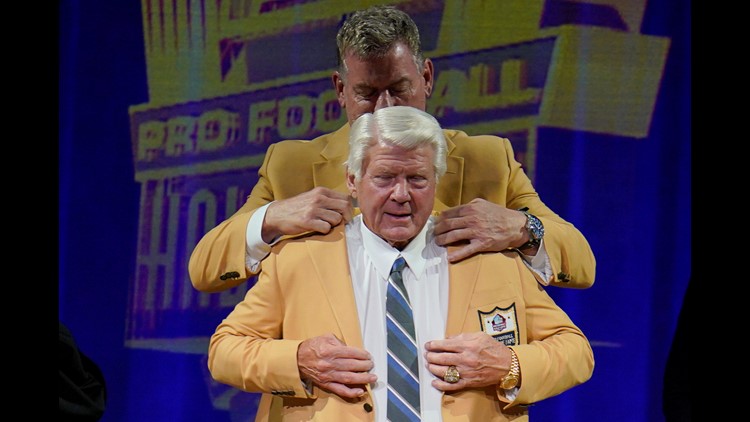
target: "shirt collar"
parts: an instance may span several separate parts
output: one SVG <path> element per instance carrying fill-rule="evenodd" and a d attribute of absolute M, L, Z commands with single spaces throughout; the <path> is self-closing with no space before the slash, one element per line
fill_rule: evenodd
<path fill-rule="evenodd" d="M 393 247 L 366 227 L 363 221 L 360 222 L 361 237 L 365 251 L 368 255 L 377 271 L 384 279 L 388 279 L 392 265 L 396 258 L 400 255 L 404 258 L 408 266 L 418 279 L 421 279 L 426 266 L 426 260 L 423 253 L 427 244 L 427 240 L 431 238 L 433 225 L 433 217 L 430 217 L 422 229 L 418 234 L 404 249 L 400 251 Z M 362 220 L 361 214 L 355 218 Z"/>

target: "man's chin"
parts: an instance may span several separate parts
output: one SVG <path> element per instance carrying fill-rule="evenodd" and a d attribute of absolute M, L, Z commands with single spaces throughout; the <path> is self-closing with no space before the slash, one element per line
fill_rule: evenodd
<path fill-rule="evenodd" d="M 404 247 L 418 234 L 419 230 L 416 230 L 412 227 L 408 228 L 399 229 L 387 229 L 381 237 L 385 240 L 391 245 L 399 249 Z"/>

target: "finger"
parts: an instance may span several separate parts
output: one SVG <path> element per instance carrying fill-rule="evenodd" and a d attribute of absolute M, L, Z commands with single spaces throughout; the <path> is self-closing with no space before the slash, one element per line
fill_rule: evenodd
<path fill-rule="evenodd" d="M 338 359 L 348 359 L 355 360 L 372 361 L 372 357 L 370 353 L 366 350 L 361 348 L 355 347 L 347 346 L 343 343 L 338 343 L 333 346 L 327 356 Z"/>
<path fill-rule="evenodd" d="M 456 243 L 464 241 L 469 241 L 472 239 L 473 231 L 469 229 L 463 228 L 454 228 L 442 234 L 436 234 L 435 238 L 436 242 L 439 246 L 447 246 Z"/>
<path fill-rule="evenodd" d="M 323 192 L 321 196 L 317 197 L 317 203 L 319 207 L 333 210 L 343 212 L 346 208 L 351 207 L 351 197 L 347 194 L 335 191 L 330 189 L 324 192 Z"/>
<path fill-rule="evenodd" d="M 437 376 L 442 377 L 444 374 L 448 366 L 457 364 L 457 357 L 455 353 L 451 352 L 427 352 L 424 355 L 428 370 Z"/>
<path fill-rule="evenodd" d="M 356 385 L 360 385 L 369 384 L 377 381 L 377 377 L 374 373 L 364 372 L 338 371 L 332 373 L 330 378 L 326 381 L 333 382 L 343 384 L 351 386 Z"/>
<path fill-rule="evenodd" d="M 453 391 L 457 391 L 466 388 L 464 380 L 460 380 L 456 383 L 448 383 L 440 378 L 438 379 L 434 379 L 431 383 L 432 386 L 438 390 L 448 392 Z"/>
<path fill-rule="evenodd" d="M 334 199 L 341 200 L 348 200 L 349 196 L 349 193 L 343 193 L 329 188 L 323 187 L 319 187 L 314 189 L 317 190 L 322 194 L 327 197 Z"/>
<path fill-rule="evenodd" d="M 320 209 L 315 211 L 315 217 L 310 217 L 304 221 L 304 230 L 309 231 L 313 231 L 326 234 L 334 227 L 346 221 L 345 220 L 342 214 L 338 212 L 325 209 Z"/>
<path fill-rule="evenodd" d="M 310 232 L 315 232 L 324 234 L 329 232 L 333 226 L 327 222 L 319 219 L 309 220 L 305 226 L 305 231 Z"/>
<path fill-rule="evenodd" d="M 320 209 L 316 211 L 316 219 L 320 220 L 327 223 L 331 226 L 335 226 L 339 224 L 343 221 L 343 210 Z"/>
<path fill-rule="evenodd" d="M 440 364 L 430 363 L 427 365 L 427 369 L 434 375 L 438 378 L 442 379 L 444 376 L 450 365 L 446 364 Z"/>
<path fill-rule="evenodd" d="M 342 197 L 326 197 L 321 199 L 320 203 L 320 207 L 336 211 L 341 213 L 346 209 L 351 207 L 351 202 L 348 196 L 344 196 Z"/>
<path fill-rule="evenodd" d="M 319 187 L 305 194 L 298 195 L 295 199 L 294 206 L 298 208 L 303 207 L 310 209 L 328 209 L 338 211 L 343 211 L 349 204 L 349 196 L 345 194 L 325 188 L 321 188 Z"/>
<path fill-rule="evenodd" d="M 348 196 L 343 199 L 327 199 L 319 204 L 316 211 L 319 213 L 319 217 L 334 226 L 339 224 L 343 221 L 350 221 L 353 215 L 353 207 Z"/>
<path fill-rule="evenodd" d="M 441 365 L 433 365 L 429 370 L 437 377 L 430 383 L 433 387 L 441 391 L 455 391 L 463 389 L 468 386 L 467 381 L 460 377 L 458 381 L 454 383 L 449 383 L 444 380 L 444 377 L 449 367 Z"/>
<path fill-rule="evenodd" d="M 343 372 L 347 372 L 360 373 L 370 371 L 374 365 L 371 359 L 366 359 L 338 358 L 332 360 L 331 364 L 339 371 Z M 346 381 L 349 382 L 354 382 L 352 381 Z"/>
<path fill-rule="evenodd" d="M 450 338 L 438 340 L 432 340 L 425 343 L 425 348 L 427 352 L 440 353 L 460 353 L 463 349 L 466 343 L 459 339 L 454 337 L 455 338 Z"/>
<path fill-rule="evenodd" d="M 321 385 L 319 386 L 339 396 L 347 398 L 356 398 L 360 397 L 364 395 L 366 391 L 364 387 L 360 386 L 356 386 L 350 387 L 346 385 L 338 383 L 326 383 Z"/>
<path fill-rule="evenodd" d="M 458 217 L 449 217 L 437 221 L 433 229 L 436 234 L 441 234 L 465 228 L 468 226 L 464 218 Z"/>
<path fill-rule="evenodd" d="M 437 218 L 438 222 L 448 219 L 456 218 L 461 216 L 462 209 L 464 208 L 464 205 L 458 205 L 460 206 L 453 207 L 446 210 L 441 211 Z"/>
<path fill-rule="evenodd" d="M 479 245 L 479 243 L 469 243 L 451 250 L 448 254 L 448 258 L 449 262 L 454 263 L 460 261 L 483 250 Z"/>

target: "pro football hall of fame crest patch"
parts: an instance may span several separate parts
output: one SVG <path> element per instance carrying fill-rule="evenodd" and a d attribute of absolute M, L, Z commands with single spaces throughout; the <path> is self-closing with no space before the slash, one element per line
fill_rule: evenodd
<path fill-rule="evenodd" d="M 496 307 L 489 311 L 485 312 L 481 310 L 477 310 L 480 321 L 482 331 L 490 335 L 496 340 L 501 342 L 507 346 L 516 345 L 518 344 L 519 333 L 518 329 L 515 302 L 508 307 L 504 308 Z"/>

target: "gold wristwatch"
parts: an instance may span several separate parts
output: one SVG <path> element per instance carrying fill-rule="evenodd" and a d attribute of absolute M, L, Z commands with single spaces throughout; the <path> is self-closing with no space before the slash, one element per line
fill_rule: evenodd
<path fill-rule="evenodd" d="M 511 362 L 509 371 L 507 375 L 501 379 L 500 384 L 501 388 L 506 389 L 511 389 L 517 386 L 520 379 L 520 368 L 517 356 L 513 349 L 510 349 L 511 355 Z"/>

